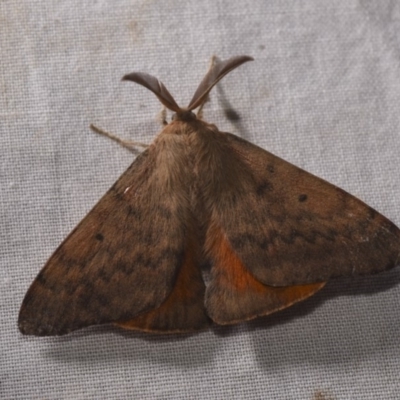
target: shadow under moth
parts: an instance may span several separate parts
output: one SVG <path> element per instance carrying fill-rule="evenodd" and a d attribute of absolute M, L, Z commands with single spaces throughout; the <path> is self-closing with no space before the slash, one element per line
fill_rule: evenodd
<path fill-rule="evenodd" d="M 113 323 L 124 328 L 163 333 L 188 332 L 206 328 L 213 322 L 220 324 L 233 324 L 269 314 L 285 308 L 312 295 L 321 289 L 329 278 L 377 273 L 396 266 L 400 253 L 400 231 L 393 223 L 361 201 L 337 187 L 232 134 L 219 131 L 215 125 L 207 123 L 192 112 L 202 106 L 214 85 L 229 72 L 252 58 L 240 56 L 216 64 L 209 69 L 187 108 L 180 108 L 164 85 L 157 79 L 145 73 L 132 73 L 122 78 L 142 85 L 154 93 L 163 105 L 175 113 L 171 122 L 165 126 L 147 149 L 139 156 L 58 248 L 33 282 L 22 303 L 18 322 L 21 333 L 35 335 L 62 335 L 91 325 Z M 203 265 L 210 266 L 205 275 Z"/>

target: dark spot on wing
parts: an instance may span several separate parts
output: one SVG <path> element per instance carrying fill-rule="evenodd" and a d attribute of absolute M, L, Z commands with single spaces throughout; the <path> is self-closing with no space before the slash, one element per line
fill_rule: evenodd
<path fill-rule="evenodd" d="M 299 194 L 298 201 L 301 202 L 305 202 L 308 198 L 309 197 L 305 194 L 301 194 L 300 196 Z"/>
<path fill-rule="evenodd" d="M 271 182 L 267 181 L 263 181 L 257 188 L 256 191 L 257 195 L 261 197 L 262 196 L 267 192 L 271 191 L 273 190 L 273 186 Z"/>

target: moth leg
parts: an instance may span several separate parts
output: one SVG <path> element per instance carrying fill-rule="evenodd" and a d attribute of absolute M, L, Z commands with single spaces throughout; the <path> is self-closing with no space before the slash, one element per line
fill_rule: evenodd
<path fill-rule="evenodd" d="M 128 149 L 128 150 L 136 152 L 138 147 L 148 148 L 149 146 L 148 144 L 140 143 L 142 142 L 131 141 L 127 141 L 120 138 L 95 126 L 96 125 L 90 124 L 90 129 L 96 133 L 100 134 L 109 138 L 113 140 L 122 146 Z"/>
<path fill-rule="evenodd" d="M 164 105 L 162 109 L 159 113 L 157 118 L 163 126 L 164 126 L 168 125 L 167 118 L 167 110 L 165 106 Z"/>

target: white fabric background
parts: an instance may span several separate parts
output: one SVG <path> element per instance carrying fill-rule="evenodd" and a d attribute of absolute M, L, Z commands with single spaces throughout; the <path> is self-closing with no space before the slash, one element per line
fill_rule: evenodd
<path fill-rule="evenodd" d="M 146 71 L 160 78 L 182 106 L 188 102 L 206 70 L 212 53 L 223 59 L 236 55 L 249 54 L 256 59 L 227 76 L 213 93 L 205 111 L 205 119 L 252 142 L 348 190 L 400 225 L 400 109 L 400 2 L 393 0 L 281 0 L 59 1 L 14 1 L 0 1 L 0 166 L 1 170 L 0 339 L 0 398 L 5 399 L 399 399 L 400 387 L 399 375 L 400 359 L 400 272 L 396 270 L 364 279 L 331 281 L 323 291 L 307 301 L 270 317 L 229 328 L 218 328 L 191 336 L 155 336 L 121 331 L 111 327 L 94 327 L 60 338 L 22 337 L 15 322 L 26 289 L 56 247 L 135 158 L 120 146 L 88 130 L 91 122 L 125 138 L 149 142 L 161 128 L 156 117 L 161 107 L 153 93 L 119 79 L 131 71 Z M 241 116 L 236 123 L 224 117 L 224 102 L 228 102 Z"/>

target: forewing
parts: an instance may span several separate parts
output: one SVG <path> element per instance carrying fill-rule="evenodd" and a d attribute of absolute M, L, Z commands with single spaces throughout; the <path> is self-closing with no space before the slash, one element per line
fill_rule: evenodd
<path fill-rule="evenodd" d="M 232 168 L 236 176 L 236 185 L 220 194 L 212 213 L 212 222 L 221 228 L 232 249 L 250 273 L 263 284 L 274 286 L 300 285 L 326 281 L 330 278 L 338 276 L 375 273 L 396 266 L 399 260 L 400 250 L 400 231 L 393 223 L 358 199 L 342 190 L 234 135 L 225 134 L 225 151 L 230 154 L 230 164 L 224 167 Z"/>
<path fill-rule="evenodd" d="M 137 159 L 59 247 L 36 278 L 25 297 L 19 314 L 19 327 L 22 333 L 38 335 L 60 335 L 89 325 L 128 320 L 138 315 L 159 307 L 172 292 L 179 272 L 187 257 L 188 247 L 188 218 L 184 217 L 189 211 L 181 185 L 185 175 L 177 182 L 172 181 L 164 170 L 160 173 L 160 168 L 165 168 L 159 161 L 158 150 L 153 146 L 140 155 Z"/>

